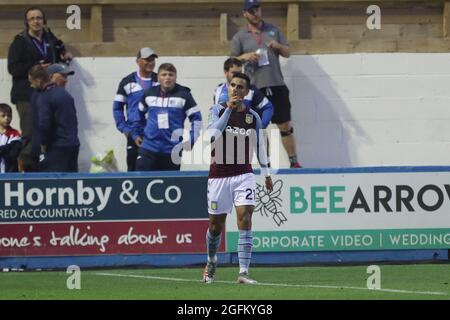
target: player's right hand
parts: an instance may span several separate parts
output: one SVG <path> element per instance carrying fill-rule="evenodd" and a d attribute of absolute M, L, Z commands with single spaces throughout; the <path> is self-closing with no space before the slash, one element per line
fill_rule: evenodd
<path fill-rule="evenodd" d="M 233 109 L 231 110 L 236 110 L 240 105 L 242 101 L 237 95 L 233 94 L 229 99 L 229 100 L 227 104 L 228 108 Z"/>

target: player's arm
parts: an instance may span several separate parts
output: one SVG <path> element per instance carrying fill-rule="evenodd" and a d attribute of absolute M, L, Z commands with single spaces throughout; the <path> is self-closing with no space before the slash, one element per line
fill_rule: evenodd
<path fill-rule="evenodd" d="M 273 114 L 273 106 L 271 102 L 264 96 L 262 92 L 255 87 L 256 88 L 252 88 L 254 92 L 252 100 L 252 108 L 257 111 L 261 113 L 261 117 L 262 127 L 264 129 L 268 126 L 272 118 Z"/>
<path fill-rule="evenodd" d="M 45 152 L 47 147 L 51 141 L 52 132 L 53 126 L 53 116 L 54 112 L 51 105 L 50 99 L 47 97 L 44 99 L 39 99 L 40 102 L 37 108 L 38 112 L 38 130 L 40 133 L 41 151 Z"/>
<path fill-rule="evenodd" d="M 7 161 L 11 161 L 16 160 L 20 153 L 22 146 L 22 144 L 20 138 L 13 141 L 6 145 L 8 148 L 4 154 L 0 153 Z"/>
<path fill-rule="evenodd" d="M 4 145 L 0 146 L 0 157 L 4 157 L 5 159 L 9 161 L 10 160 L 17 159 L 21 150 L 22 145 L 20 136 L 15 136 L 11 138 L 10 138 L 8 143 Z"/>
<path fill-rule="evenodd" d="M 118 88 L 113 104 L 113 114 L 117 129 L 121 132 L 127 135 L 131 133 L 131 129 L 126 123 L 126 121 L 124 113 L 126 103 L 126 99 L 127 95 L 124 89 L 124 85 L 125 85 L 124 81 L 121 81 Z"/>
<path fill-rule="evenodd" d="M 220 117 L 219 115 L 220 111 L 223 107 L 222 105 L 215 105 L 210 108 L 209 112 L 208 121 L 208 132 L 211 138 L 211 139 L 215 139 L 219 137 L 225 129 L 232 111 L 232 108 L 226 108 Z"/>
<path fill-rule="evenodd" d="M 220 96 L 222 89 L 222 85 L 218 85 L 215 90 L 213 97 L 213 105 L 218 104 L 220 103 L 219 98 L 220 100 Z"/>
<path fill-rule="evenodd" d="M 273 192 L 273 183 L 270 175 L 269 168 L 269 161 L 267 155 L 265 144 L 265 140 L 264 135 L 262 131 L 262 126 L 260 117 L 255 113 L 256 125 L 257 149 L 256 147 L 258 161 L 261 167 L 261 173 L 264 175 L 266 188 L 269 192 Z"/>
<path fill-rule="evenodd" d="M 148 106 L 146 102 L 147 93 L 144 93 L 143 97 L 139 103 L 138 108 L 139 117 L 141 120 L 145 119 L 145 114 L 148 110 Z M 131 131 L 131 136 L 137 146 L 140 147 L 143 140 L 143 137 L 141 136 L 141 132 L 136 129 L 135 129 Z"/>
<path fill-rule="evenodd" d="M 190 93 L 188 97 L 186 100 L 186 104 L 187 108 L 185 112 L 191 123 L 190 138 L 190 146 L 192 149 L 192 147 L 200 135 L 200 132 L 202 128 L 202 118 L 201 114 L 200 109 L 191 94 Z"/>
<path fill-rule="evenodd" d="M 34 62 L 26 60 L 25 55 L 27 51 L 25 44 L 24 46 L 24 41 L 18 40 L 21 38 L 16 37 L 10 47 L 8 53 L 8 71 L 13 77 L 23 79 L 27 79 L 28 72 L 34 64 Z"/>
<path fill-rule="evenodd" d="M 274 40 L 272 40 L 266 45 L 270 48 L 277 52 L 282 56 L 286 58 L 288 58 L 290 57 L 290 53 L 289 46 L 281 44 L 278 42 Z"/>
<path fill-rule="evenodd" d="M 285 58 L 289 58 L 290 56 L 290 52 L 288 43 L 284 35 L 278 30 L 277 34 L 278 34 L 277 40 L 272 40 L 266 45 L 271 48 Z"/>

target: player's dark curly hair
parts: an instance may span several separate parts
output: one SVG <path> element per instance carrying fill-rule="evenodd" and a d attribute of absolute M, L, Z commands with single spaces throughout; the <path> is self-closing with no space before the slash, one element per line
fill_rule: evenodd
<path fill-rule="evenodd" d="M 239 78 L 245 80 L 247 84 L 247 88 L 251 87 L 250 86 L 250 79 L 246 74 L 242 73 L 234 73 L 232 77 L 232 79 L 235 78 Z"/>

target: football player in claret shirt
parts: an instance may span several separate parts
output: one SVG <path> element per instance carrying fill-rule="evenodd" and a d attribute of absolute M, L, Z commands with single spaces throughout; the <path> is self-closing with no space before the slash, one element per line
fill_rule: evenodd
<path fill-rule="evenodd" d="M 253 284 L 257 282 L 249 277 L 249 268 L 252 250 L 252 215 L 255 204 L 255 193 L 256 183 L 251 163 L 253 152 L 256 151 L 262 172 L 265 176 L 265 186 L 270 193 L 273 189 L 273 184 L 269 173 L 267 156 L 264 143 L 261 120 L 257 113 L 244 105 L 244 97 L 248 94 L 250 86 L 250 79 L 244 74 L 235 72 L 228 87 L 228 94 L 229 98 L 226 103 L 214 105 L 210 110 L 208 128 L 212 143 L 211 162 L 208 180 L 208 199 L 209 227 L 206 234 L 207 251 L 208 255 L 207 262 L 203 275 L 203 283 L 213 283 L 217 265 L 217 250 L 220 244 L 221 234 L 224 228 L 227 215 L 231 213 L 233 204 L 235 206 L 239 233 L 238 249 L 239 267 L 238 283 Z"/>

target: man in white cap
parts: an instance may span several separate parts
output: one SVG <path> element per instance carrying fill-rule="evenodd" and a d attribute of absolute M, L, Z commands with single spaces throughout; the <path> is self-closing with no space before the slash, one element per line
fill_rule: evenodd
<path fill-rule="evenodd" d="M 71 70 L 66 64 L 52 64 L 47 68 L 47 72 L 49 75 L 52 82 L 59 86 L 64 87 L 65 87 L 68 81 L 68 76 L 70 75 L 74 75 L 75 71 Z"/>
<path fill-rule="evenodd" d="M 132 73 L 122 79 L 118 87 L 113 106 L 113 113 L 117 129 L 127 137 L 127 171 L 135 171 L 136 159 L 138 155 L 138 150 L 142 141 L 143 134 L 146 123 L 145 119 L 141 119 L 138 108 L 139 103 L 144 95 L 144 91 L 159 84 L 157 78 L 157 74 L 153 72 L 156 63 L 155 60 L 158 56 L 152 48 L 145 47 L 138 50 L 136 62 L 138 66 L 138 71 Z M 132 137 L 133 133 L 139 137 L 136 143 Z"/>

